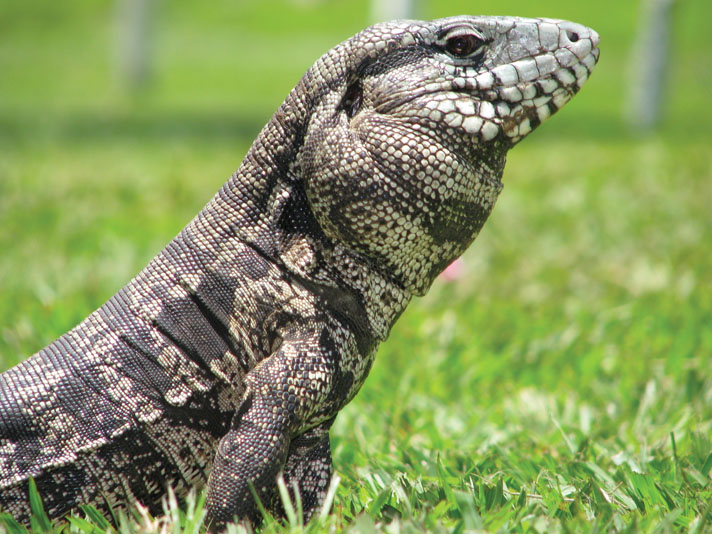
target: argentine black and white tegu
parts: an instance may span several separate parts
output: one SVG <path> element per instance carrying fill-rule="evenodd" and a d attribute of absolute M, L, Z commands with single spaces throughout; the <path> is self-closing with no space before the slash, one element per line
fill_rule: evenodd
<path fill-rule="evenodd" d="M 28 482 L 33 477 L 50 517 L 60 517 L 88 503 L 104 511 L 139 501 L 157 513 L 169 485 L 181 496 L 192 487 L 206 486 L 208 519 L 215 529 L 234 519 L 260 520 L 254 494 L 270 509 L 280 509 L 275 480 L 282 473 L 289 488 L 298 487 L 306 519 L 321 507 L 332 473 L 328 430 L 340 409 L 355 396 L 368 374 L 378 346 L 414 295 L 423 295 L 440 272 L 472 243 L 491 211 L 502 188 L 501 178 L 507 152 L 572 98 L 588 78 L 599 56 L 599 36 L 587 27 L 560 20 L 462 16 L 430 21 L 398 21 L 374 25 L 331 49 L 308 70 L 258 136 L 237 171 L 189 224 L 129 283 L 79 325 L 30 358 L 0 375 L 0 509 L 28 524 Z"/>

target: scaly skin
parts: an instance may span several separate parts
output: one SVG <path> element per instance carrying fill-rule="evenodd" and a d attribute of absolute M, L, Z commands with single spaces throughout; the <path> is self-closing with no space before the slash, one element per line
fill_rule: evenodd
<path fill-rule="evenodd" d="M 580 89 L 598 60 L 598 36 L 590 29 L 563 21 L 463 16 L 427 22 L 403 21 L 374 25 L 329 51 L 311 67 L 259 135 L 236 173 L 187 227 L 123 289 L 78 326 L 29 359 L 0 375 L 0 508 L 28 523 L 28 479 L 34 477 L 50 517 L 60 517 L 86 502 L 102 509 L 140 501 L 156 513 L 169 484 L 181 495 L 191 487 L 207 485 L 207 510 L 215 529 L 235 518 L 259 520 L 251 486 L 266 506 L 278 509 L 274 480 L 280 472 L 299 489 L 307 519 L 321 504 L 332 473 L 328 430 L 338 411 L 355 396 L 369 371 L 377 348 L 413 295 L 424 295 L 435 277 L 473 241 L 497 200 L 507 151 L 563 105 Z"/>

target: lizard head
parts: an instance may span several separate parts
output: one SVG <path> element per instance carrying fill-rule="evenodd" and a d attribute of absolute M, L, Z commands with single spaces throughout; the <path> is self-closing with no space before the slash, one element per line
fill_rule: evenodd
<path fill-rule="evenodd" d="M 375 266 L 388 273 L 397 284 L 415 294 L 425 294 L 435 277 L 470 245 L 485 222 L 502 187 L 500 180 L 508 150 L 572 98 L 589 76 L 598 58 L 598 34 L 583 26 L 560 20 L 462 16 L 426 22 L 399 21 L 372 26 L 328 52 L 309 70 L 301 82 L 302 90 L 312 95 L 312 111 L 293 171 L 301 176 L 312 211 L 326 235 L 364 257 Z"/>

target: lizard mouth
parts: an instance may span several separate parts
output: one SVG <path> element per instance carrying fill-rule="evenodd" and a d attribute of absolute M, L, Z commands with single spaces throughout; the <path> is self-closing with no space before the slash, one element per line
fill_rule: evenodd
<path fill-rule="evenodd" d="M 592 44 L 598 41 L 590 38 L 588 48 L 582 47 L 577 54 L 566 48 L 524 59 L 495 68 L 479 79 L 477 95 L 479 99 L 480 115 L 486 114 L 490 107 L 494 108 L 494 114 L 491 118 L 501 127 L 501 131 L 513 144 L 518 142 L 565 105 L 581 88 L 590 76 L 598 60 L 600 53 L 600 49 Z"/>

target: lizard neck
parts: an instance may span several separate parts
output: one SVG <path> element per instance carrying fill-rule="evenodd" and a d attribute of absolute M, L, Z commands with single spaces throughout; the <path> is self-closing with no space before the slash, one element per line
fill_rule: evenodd
<path fill-rule="evenodd" d="M 411 299 L 412 293 L 362 255 L 334 241 L 325 235 L 313 214 L 303 187 L 303 178 L 295 163 L 301 142 L 299 132 L 306 126 L 295 119 L 296 115 L 289 112 L 289 98 L 262 131 L 236 172 L 205 207 L 184 230 L 181 237 L 189 242 L 192 250 L 214 269 L 226 271 L 236 266 L 236 252 L 246 244 L 283 271 L 291 273 L 294 282 L 334 302 L 338 312 L 346 310 L 350 320 L 372 337 L 380 341 L 387 337 L 391 327 Z"/>
<path fill-rule="evenodd" d="M 377 269 L 353 253 L 340 246 L 333 249 L 333 256 L 331 260 L 343 279 L 361 295 L 369 324 L 376 338 L 380 341 L 384 341 L 388 336 L 391 328 L 402 313 L 412 298 L 413 293 L 395 282 L 391 277 Z"/>

